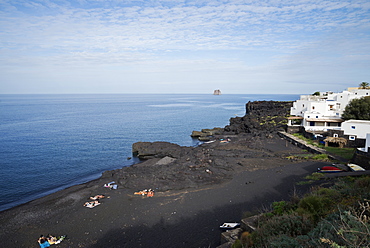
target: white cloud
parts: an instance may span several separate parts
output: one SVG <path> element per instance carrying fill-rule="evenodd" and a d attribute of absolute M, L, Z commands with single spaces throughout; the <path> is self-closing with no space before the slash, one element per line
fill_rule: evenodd
<path fill-rule="evenodd" d="M 252 1 L 235 0 L 223 1 L 98 1 L 61 1 L 9 1 L 3 0 L 0 4 L 2 11 L 0 19 L 0 71 L 4 80 L 17 81 L 16 85 L 22 85 L 20 81 L 26 79 L 19 74 L 26 72 L 37 88 L 37 81 L 55 81 L 70 80 L 83 85 L 72 89 L 87 90 L 89 83 L 83 80 L 91 74 L 96 75 L 100 69 L 99 78 L 106 78 L 106 83 L 111 79 L 111 91 L 117 86 L 115 78 L 120 77 L 125 81 L 143 84 L 153 82 L 157 84 L 160 92 L 162 85 L 173 84 L 172 90 L 182 92 L 185 84 L 197 84 L 199 89 L 204 90 L 216 83 L 224 87 L 231 86 L 239 91 L 250 92 L 250 86 L 257 91 L 264 91 L 267 87 L 258 87 L 256 83 L 263 83 L 267 81 L 314 83 L 322 78 L 333 84 L 339 77 L 357 80 L 360 76 L 350 74 L 357 71 L 363 77 L 369 76 L 367 71 L 363 73 L 364 65 L 369 64 L 369 16 L 370 3 L 365 0 L 343 2 L 338 0 Z M 9 84 L 1 84 L 0 91 L 9 92 L 19 91 L 21 87 L 13 87 Z M 123 85 L 116 90 L 129 89 L 135 91 L 140 89 Z M 96 81 L 96 90 L 102 90 L 97 79 L 91 79 Z M 56 73 L 61 76 L 55 79 L 51 73 Z M 301 90 L 301 87 L 293 87 L 292 90 Z M 337 67 L 341 73 L 334 73 Z M 40 85 L 40 91 L 46 85 Z"/>

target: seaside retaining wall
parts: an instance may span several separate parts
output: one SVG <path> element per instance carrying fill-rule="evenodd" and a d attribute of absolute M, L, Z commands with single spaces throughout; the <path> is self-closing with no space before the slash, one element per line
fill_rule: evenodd
<path fill-rule="evenodd" d="M 302 133 L 304 131 L 304 127 L 300 126 L 291 126 L 287 125 L 287 129 L 286 127 L 287 133 L 291 134 L 296 133 Z"/>
<path fill-rule="evenodd" d="M 278 135 L 291 143 L 295 145 L 312 153 L 321 154 L 327 154 L 326 151 L 326 150 L 319 148 L 309 144 L 305 141 L 298 138 L 288 133 L 284 132 L 278 132 Z"/>

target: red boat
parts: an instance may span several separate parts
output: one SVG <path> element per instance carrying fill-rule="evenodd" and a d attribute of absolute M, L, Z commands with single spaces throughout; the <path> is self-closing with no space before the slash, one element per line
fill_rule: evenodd
<path fill-rule="evenodd" d="M 342 172 L 343 172 L 343 170 L 337 167 L 333 166 L 323 166 L 321 169 L 320 167 L 318 171 L 324 173 Z"/>

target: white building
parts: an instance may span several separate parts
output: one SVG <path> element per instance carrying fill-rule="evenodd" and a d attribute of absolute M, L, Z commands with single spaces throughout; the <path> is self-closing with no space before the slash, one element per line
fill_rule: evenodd
<path fill-rule="evenodd" d="M 365 147 L 364 148 L 360 148 L 358 149 L 362 149 L 362 151 L 366 152 L 370 152 L 370 133 L 368 133 L 366 137 Z"/>
<path fill-rule="evenodd" d="M 360 139 L 366 139 L 367 134 L 369 134 L 370 132 L 370 121 L 364 120 L 348 120 L 344 122 L 343 122 L 341 126 L 341 130 L 343 130 L 344 134 L 349 136 L 349 140 Z"/>
<path fill-rule="evenodd" d="M 304 127 L 306 131 L 311 132 L 318 133 L 333 129 L 340 127 L 343 121 L 341 117 L 346 106 L 352 100 L 366 96 L 370 96 L 370 89 L 347 88 L 349 89 L 340 93 L 326 92 L 320 92 L 320 95 L 304 95 L 300 96 L 300 99 L 293 103 L 290 113 L 293 117 L 289 118 L 288 125 L 294 126 L 294 119 L 301 119 L 299 126 L 300 125 Z"/>

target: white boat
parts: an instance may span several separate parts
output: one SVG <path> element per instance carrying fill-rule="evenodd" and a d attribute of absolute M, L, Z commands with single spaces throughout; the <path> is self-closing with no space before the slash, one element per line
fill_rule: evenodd
<path fill-rule="evenodd" d="M 352 171 L 365 171 L 365 169 L 360 166 L 355 164 L 349 163 L 348 166 Z"/>
<path fill-rule="evenodd" d="M 219 227 L 222 229 L 233 229 L 239 227 L 240 227 L 240 223 L 224 223 Z"/>

